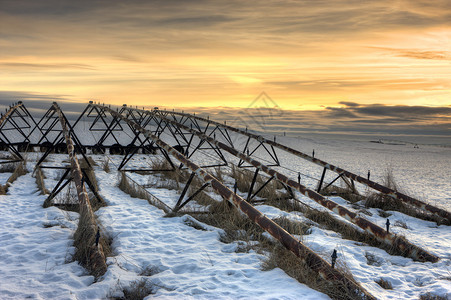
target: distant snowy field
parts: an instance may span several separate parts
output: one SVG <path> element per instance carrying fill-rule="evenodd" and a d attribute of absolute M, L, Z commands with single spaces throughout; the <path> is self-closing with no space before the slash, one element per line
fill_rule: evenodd
<path fill-rule="evenodd" d="M 451 210 L 451 147 L 421 145 L 415 149 L 412 144 L 400 145 L 395 145 L 372 143 L 368 141 L 347 140 L 305 139 L 282 137 L 277 137 L 278 142 L 310 155 L 315 151 L 315 157 L 366 178 L 369 169 L 371 173 L 371 180 L 382 183 L 388 170 L 392 172 L 395 181 L 401 191 L 420 200 Z M 294 167 L 288 156 L 282 155 L 285 160 L 283 164 L 288 164 L 302 172 L 307 168 L 309 174 L 319 178 L 321 174 L 321 168 L 311 166 L 300 158 Z M 335 174 L 330 172 L 329 175 Z"/>
<path fill-rule="evenodd" d="M 68 262 L 73 249 L 72 236 L 77 224 L 78 214 L 65 212 L 53 207 L 45 209 L 41 206 L 46 197 L 37 193 L 37 187 L 30 173 L 19 178 L 9 189 L 8 195 L 0 196 L 0 299 L 101 299 L 121 296 L 121 288 L 143 278 L 154 284 L 157 293 L 148 298 L 180 299 L 329 299 L 326 295 L 317 292 L 291 278 L 280 270 L 261 271 L 263 256 L 252 251 L 245 253 L 235 252 L 240 242 L 225 244 L 219 241 L 220 230 L 203 224 L 204 230 L 197 230 L 187 225 L 191 217 L 163 218 L 164 212 L 149 205 L 147 201 L 130 197 L 117 188 L 117 172 L 105 173 L 100 166 L 95 169 L 101 193 L 109 205 L 96 212 L 106 231 L 114 237 L 114 256 L 108 259 L 109 270 L 97 283 L 75 262 Z M 303 237 L 305 243 L 328 260 L 334 248 L 339 250 L 339 259 L 346 264 L 357 280 L 378 299 L 418 299 L 420 294 L 430 292 L 442 296 L 451 295 L 451 231 L 449 227 L 415 219 L 393 211 L 392 223 L 399 221 L 407 224 L 407 229 L 394 226 L 392 230 L 405 235 L 411 241 L 439 256 L 441 260 L 436 264 L 415 262 L 407 258 L 392 256 L 377 248 L 357 245 L 352 241 L 342 239 L 338 233 L 313 227 L 310 234 Z M 422 145 L 418 150 L 408 145 L 391 145 L 370 143 L 366 141 L 320 140 L 277 137 L 277 141 L 308 154 L 314 150 L 316 157 L 365 177 L 369 169 L 373 180 L 381 183 L 387 169 L 392 171 L 398 185 L 408 194 L 435 205 L 451 210 L 451 149 Z M 294 178 L 300 173 L 304 184 L 314 188 L 316 181 L 308 177 L 320 178 L 322 169 L 301 159 L 296 159 L 277 151 L 284 167 L 279 170 Z M 303 216 L 295 213 L 287 213 L 262 204 L 257 208 L 270 217 L 284 215 L 292 219 L 303 220 Z M 178 195 L 174 190 L 151 190 L 166 203 L 173 204 Z M 57 171 L 46 171 L 46 185 L 50 190 L 60 175 Z M 393 284 L 393 290 L 384 290 L 373 281 L 382 278 Z M 60 165 L 67 155 L 52 155 L 47 163 Z M 376 210 L 369 210 L 374 213 L 370 220 L 383 226 L 385 219 L 378 216 Z M 28 167 L 31 172 L 38 155 L 28 154 Z M 367 255 L 373 256 L 376 262 L 373 266 L 367 263 Z M 333 196 L 334 201 L 347 205 L 345 200 Z M 145 273 L 150 267 L 154 270 L 152 277 Z M 105 157 L 93 156 L 100 164 Z M 85 139 L 96 140 L 93 136 L 85 135 Z M 328 173 L 328 180 L 333 179 L 333 173 Z M 1 176 L 2 185 L 8 176 Z M 141 178 L 142 184 L 151 179 Z M 134 163 L 144 165 L 138 158 Z"/>

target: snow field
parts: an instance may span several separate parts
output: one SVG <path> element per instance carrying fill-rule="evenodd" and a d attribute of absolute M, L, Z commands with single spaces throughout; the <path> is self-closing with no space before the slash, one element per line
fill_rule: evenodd
<path fill-rule="evenodd" d="M 74 292 L 80 287 L 90 285 L 93 280 L 92 276 L 85 276 L 85 270 L 75 262 L 67 262 L 74 250 L 73 246 L 72 234 L 76 227 L 78 214 L 65 212 L 53 207 L 43 209 L 42 206 L 45 196 L 40 195 L 34 180 L 29 173 L 18 178 L 11 186 L 7 195 L 0 196 L 0 212 L 1 216 L 0 227 L 0 299 L 22 299 L 26 298 L 41 299 L 76 299 Z"/>
<path fill-rule="evenodd" d="M 434 223 L 417 219 L 395 211 L 390 211 L 391 228 L 392 232 L 406 236 L 410 241 L 440 257 L 440 261 L 436 264 L 416 262 L 409 258 L 389 255 L 386 251 L 374 247 L 366 246 L 354 241 L 342 239 L 339 233 L 317 227 L 312 227 L 308 235 L 299 238 L 309 247 L 329 262 L 334 249 L 339 250 L 339 258 L 337 265 L 347 272 L 351 272 L 356 280 L 371 293 L 381 299 L 418 299 L 420 295 L 430 292 L 439 295 L 451 295 L 451 287 L 449 283 L 449 274 L 451 254 L 449 244 L 451 233 L 448 226 L 438 226 Z M 305 219 L 300 212 L 287 213 L 271 206 L 257 204 L 257 208 L 271 218 L 283 216 L 295 221 L 304 222 L 310 224 L 315 222 Z M 386 220 L 378 214 L 378 209 L 371 208 L 366 210 L 373 216 L 362 215 L 367 219 L 384 228 Z M 155 181 L 156 176 L 146 175 L 146 176 L 130 173 L 134 180 L 142 184 Z M 317 203 L 297 192 L 298 199 L 320 210 L 329 211 Z M 332 200 L 355 211 L 347 200 L 339 197 L 331 197 Z M 393 286 L 393 290 L 386 290 L 375 282 L 381 279 L 387 281 Z M 231 188 L 234 181 L 228 176 L 224 176 L 226 184 Z M 177 198 L 177 191 L 170 190 L 174 195 L 171 205 L 174 205 Z M 163 195 L 165 190 L 153 188 L 149 191 L 158 191 Z M 373 266 L 371 259 L 377 260 Z M 362 230 L 354 225 L 357 230 Z M 245 193 L 240 193 L 245 197 Z"/>
<path fill-rule="evenodd" d="M 393 212 L 393 220 L 400 219 L 412 219 L 410 223 L 416 230 L 409 230 L 395 226 L 391 229 L 397 233 L 405 234 L 410 241 L 428 250 L 442 258 L 439 262 L 433 264 L 428 262 L 426 263 L 416 262 L 409 258 L 389 255 L 386 251 L 375 247 L 366 246 L 351 240 L 342 239 L 339 233 L 317 227 L 311 227 L 307 235 L 301 237 L 302 242 L 330 263 L 333 250 L 337 249 L 338 253 L 337 266 L 349 271 L 362 286 L 379 299 L 418 299 L 420 295 L 430 292 L 442 296 L 451 295 L 451 284 L 449 278 L 451 263 L 451 254 L 450 250 L 451 232 L 448 226 L 435 226 L 431 231 L 431 225 L 436 223 L 415 219 L 398 212 Z M 257 208 L 267 216 L 271 218 L 282 216 L 294 221 L 301 221 L 305 220 L 301 213 L 297 212 L 288 213 L 271 206 L 263 205 L 258 205 Z M 381 278 L 392 284 L 393 290 L 385 290 L 375 282 Z M 376 217 L 375 209 L 370 209 L 374 212 L 372 220 L 380 224 L 381 218 Z"/>
<path fill-rule="evenodd" d="M 192 218 L 188 216 L 165 218 L 163 212 L 151 206 L 144 200 L 129 197 L 110 184 L 103 184 L 117 179 L 117 175 L 98 171 L 97 176 L 100 183 L 100 192 L 109 204 L 98 212 L 103 225 L 115 238 L 113 246 L 116 250 L 116 256 L 108 259 L 108 263 L 119 267 L 120 271 L 116 272 L 116 267 L 110 268 L 105 276 L 105 281 L 112 277 L 126 282 L 128 278 L 134 278 L 148 268 L 153 268 L 160 271 L 149 278 L 158 288 L 155 296 L 166 298 L 189 298 L 214 299 L 260 298 L 264 299 L 279 298 L 292 299 L 300 297 L 307 299 L 327 299 L 329 298 L 299 283 L 278 269 L 267 272 L 260 271 L 261 261 L 264 257 L 253 252 L 247 253 L 235 253 L 238 243 L 224 244 L 218 240 L 221 230 L 204 224 L 202 226 L 206 230 L 198 230 L 185 224 Z M 166 203 L 166 198 L 159 198 Z"/>
<path fill-rule="evenodd" d="M 197 230 L 189 225 L 191 216 L 165 218 L 163 211 L 149 205 L 147 201 L 130 197 L 116 187 L 118 176 L 116 172 L 109 174 L 97 169 L 96 173 L 100 187 L 100 192 L 109 205 L 100 209 L 97 214 L 105 231 L 114 238 L 113 246 L 114 256 L 107 259 L 108 269 L 105 275 L 97 281 L 75 262 L 69 262 L 74 251 L 72 238 L 77 225 L 78 213 L 61 211 L 55 207 L 41 208 L 46 197 L 39 194 L 34 178 L 29 173 L 18 178 L 11 187 L 8 195 L 0 196 L 1 219 L 0 224 L 0 299 L 103 299 L 114 296 L 121 297 L 123 289 L 144 278 L 154 287 L 155 296 L 166 299 L 238 299 L 243 298 L 280 299 L 330 299 L 325 295 L 317 292 L 291 278 L 279 269 L 266 272 L 260 270 L 261 261 L 264 257 L 252 251 L 248 253 L 235 253 L 238 243 L 224 244 L 218 240 L 221 230 L 203 224 L 204 230 Z M 46 169 L 47 178 L 45 182 L 48 189 L 53 189 L 59 171 Z M 162 200 L 174 199 L 172 193 L 161 193 Z M 52 160 L 61 162 L 62 156 L 54 156 Z"/>
<path fill-rule="evenodd" d="M 203 224 L 204 231 L 189 227 L 190 217 L 165 218 L 162 211 L 150 206 L 147 201 L 130 197 L 116 187 L 117 172 L 105 173 L 97 166 L 96 173 L 100 187 L 100 193 L 110 205 L 96 212 L 105 230 L 113 239 L 114 256 L 107 259 L 108 271 L 98 282 L 75 262 L 66 263 L 72 252 L 72 235 L 76 227 L 78 215 L 61 211 L 53 207 L 42 209 L 45 196 L 39 195 L 34 179 L 28 174 L 15 181 L 6 196 L 0 196 L 0 299 L 22 299 L 28 297 L 38 299 L 102 299 L 108 296 L 122 296 L 122 288 L 144 278 L 153 285 L 158 297 L 171 299 L 190 298 L 196 299 L 213 298 L 233 299 L 242 298 L 328 299 L 328 297 L 300 284 L 278 269 L 267 272 L 259 271 L 263 256 L 251 251 L 247 253 L 235 253 L 239 243 L 223 244 L 218 239 L 221 230 Z M 340 234 L 313 226 L 309 234 L 302 237 L 305 244 L 329 261 L 333 249 L 337 249 L 339 256 L 337 264 L 348 269 L 365 288 L 379 299 L 418 299 L 420 295 L 429 292 L 442 296 L 451 295 L 450 273 L 451 269 L 451 234 L 449 227 L 413 218 L 397 212 L 389 212 L 393 232 L 404 235 L 412 242 L 439 256 L 441 260 L 437 263 L 419 263 L 407 258 L 388 255 L 385 251 L 342 239 Z M 407 149 L 403 146 L 373 144 L 358 142 L 351 143 L 326 141 L 321 142 L 304 139 L 300 142 L 287 138 L 283 142 L 309 154 L 314 147 L 317 157 L 366 177 L 367 169 L 372 169 L 372 179 L 381 182 L 385 166 L 393 169 L 395 177 L 415 195 L 425 196 L 420 199 L 449 208 L 451 193 L 447 180 L 449 176 L 450 150 L 433 148 Z M 319 178 L 321 170 L 300 160 L 294 164 L 288 156 L 281 154 L 279 158 L 293 169 Z M 272 218 L 282 215 L 294 220 L 305 220 L 301 214 L 284 212 L 272 207 L 262 205 L 257 208 Z M 172 207 L 178 199 L 178 192 L 152 187 L 151 192 Z M 46 169 L 46 188 L 51 190 L 59 178 L 61 171 Z M 377 209 L 368 209 L 372 216 L 362 216 L 383 227 L 386 219 L 379 216 Z M 129 166 L 146 167 L 153 161 L 143 156 L 138 156 Z M 66 155 L 53 155 L 46 164 L 61 165 Z M 391 283 L 394 290 L 385 290 L 374 282 L 381 278 Z M 335 201 L 352 209 L 347 201 L 334 196 Z M 104 157 L 92 156 L 100 165 Z M 285 172 L 295 179 L 296 173 Z M 313 188 L 316 182 L 312 180 L 310 184 Z"/>

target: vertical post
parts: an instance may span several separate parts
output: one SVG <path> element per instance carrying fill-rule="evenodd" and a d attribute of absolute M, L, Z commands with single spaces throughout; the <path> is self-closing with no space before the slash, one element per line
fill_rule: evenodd
<path fill-rule="evenodd" d="M 256 170 L 254 174 L 253 179 L 251 183 L 251 185 L 248 193 L 247 200 L 248 202 L 251 198 L 252 192 L 256 181 L 259 170 L 257 167 Z"/>
<path fill-rule="evenodd" d="M 98 226 L 97 230 L 95 244 L 97 248 L 99 242 L 100 236 L 100 229 Z"/>
<path fill-rule="evenodd" d="M 338 250 L 334 249 L 332 254 L 331 256 L 332 260 L 332 264 L 331 267 L 334 268 L 336 262 L 337 256 L 338 258 L 337 251 Z"/>
<path fill-rule="evenodd" d="M 322 185 L 324 181 L 325 174 L 327 170 L 327 169 L 328 168 L 324 167 L 320 181 L 318 185 L 317 192 L 319 193 L 321 191 Z"/>
<path fill-rule="evenodd" d="M 389 219 L 387 219 L 386 224 L 386 230 L 388 234 L 389 232 L 390 223 Z"/>
<path fill-rule="evenodd" d="M 298 174 L 298 184 L 300 184 L 301 176 L 299 171 Z"/>
<path fill-rule="evenodd" d="M 178 210 L 178 208 L 180 205 L 191 183 L 196 173 L 192 172 L 180 196 L 178 201 L 175 206 L 173 210 L 174 211 Z"/>

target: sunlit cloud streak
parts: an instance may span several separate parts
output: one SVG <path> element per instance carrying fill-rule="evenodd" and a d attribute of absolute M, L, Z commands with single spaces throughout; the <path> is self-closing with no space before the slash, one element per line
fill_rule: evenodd
<path fill-rule="evenodd" d="M 144 105 L 176 107 L 221 106 L 245 107 L 263 91 L 271 95 L 284 110 L 328 110 L 350 117 L 357 112 L 342 109 L 340 102 L 353 102 L 367 106 L 375 103 L 414 106 L 445 106 L 451 104 L 451 71 L 449 67 L 451 46 L 451 2 L 443 0 L 431 2 L 423 1 L 359 1 L 355 0 L 315 1 L 102 1 L 64 1 L 0 0 L 0 90 L 46 94 L 72 95 L 68 100 L 81 101 L 97 99 L 110 103 L 121 104 L 125 102 Z"/>

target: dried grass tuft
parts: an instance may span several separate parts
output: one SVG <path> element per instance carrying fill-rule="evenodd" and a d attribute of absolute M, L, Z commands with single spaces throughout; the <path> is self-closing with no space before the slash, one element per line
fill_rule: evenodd
<path fill-rule="evenodd" d="M 375 281 L 378 285 L 387 290 L 391 290 L 393 289 L 392 284 L 388 281 L 385 280 L 381 278 L 380 279 Z"/>
<path fill-rule="evenodd" d="M 90 274 L 98 278 L 104 274 L 107 268 L 105 256 L 111 254 L 111 246 L 112 240 L 103 232 L 100 237 L 98 247 L 95 244 L 97 229 L 95 222 L 86 210 L 81 210 L 77 229 L 74 235 L 74 246 L 77 248 L 72 258 L 88 270 Z"/>
<path fill-rule="evenodd" d="M 283 228 L 288 232 L 293 235 L 298 235 L 300 236 L 308 234 L 308 232 L 311 227 L 311 226 L 301 222 L 297 222 L 289 219 L 289 218 L 283 216 L 273 219 L 273 221 Z"/>
<path fill-rule="evenodd" d="M 191 215 L 196 219 L 201 222 L 205 223 L 209 225 L 223 229 L 224 233 L 221 235 L 220 240 L 225 243 L 230 243 L 234 241 L 258 241 L 262 243 L 267 242 L 267 239 L 262 235 L 264 231 L 259 226 L 243 215 L 232 205 L 225 200 L 220 202 L 216 202 L 210 205 L 210 213 Z"/>
<path fill-rule="evenodd" d="M 433 294 L 429 292 L 428 293 L 420 295 L 420 296 L 419 300 L 449 300 L 449 298 L 445 295 L 446 296 L 441 296 Z"/>
<path fill-rule="evenodd" d="M 41 166 L 37 166 L 35 170 L 35 173 L 36 183 L 40 191 L 41 191 L 41 195 L 49 194 L 50 193 L 45 187 L 45 181 L 44 183 L 45 176 L 40 167 Z"/>
<path fill-rule="evenodd" d="M 110 168 L 109 163 L 109 159 L 105 159 L 102 163 L 102 169 L 107 173 L 109 173 L 111 171 Z"/>
<path fill-rule="evenodd" d="M 128 300 L 140 300 L 150 295 L 155 294 L 156 290 L 155 291 L 155 286 L 146 278 L 141 278 L 143 279 L 132 281 L 129 286 L 129 287 L 124 288 L 123 291 L 124 297 L 121 299 Z"/>
<path fill-rule="evenodd" d="M 262 198 L 266 201 L 277 201 L 289 199 L 291 197 L 285 192 L 280 192 L 279 190 L 285 187 L 277 180 L 273 179 L 268 183 L 265 186 L 256 196 Z M 250 190 L 251 184 L 253 180 L 255 172 L 247 169 L 242 169 L 232 164 L 231 172 L 231 176 L 236 180 L 238 190 L 246 193 Z M 269 179 L 269 177 L 263 176 L 258 173 L 254 187 L 253 192 L 254 193 L 260 189 Z"/>
<path fill-rule="evenodd" d="M 262 270 L 265 271 L 271 270 L 278 267 L 284 271 L 288 275 L 316 290 L 324 293 L 333 299 L 362 299 L 362 296 L 355 291 L 349 290 L 343 283 L 323 280 L 319 274 L 308 267 L 307 263 L 282 246 L 277 244 L 272 249 L 267 259 L 262 264 Z M 307 255 L 301 253 L 300 255 L 307 258 Z M 342 272 L 349 273 L 344 270 L 339 270 Z"/>
<path fill-rule="evenodd" d="M 17 164 L 15 169 L 14 169 L 13 173 L 7 181 L 7 182 L 11 184 L 12 183 L 19 177 L 24 175 L 27 174 L 28 171 L 26 167 L 26 163 L 25 161 Z"/>
<path fill-rule="evenodd" d="M 19 177 L 23 175 L 27 174 L 28 171 L 26 167 L 26 161 L 25 161 L 17 163 L 13 164 L 12 164 L 5 169 L 10 170 L 13 166 L 14 168 L 12 174 L 8 179 L 5 185 L 0 185 L 0 195 L 6 195 L 10 185 Z"/>
<path fill-rule="evenodd" d="M 0 165 L 0 173 L 10 173 L 15 172 L 13 171 L 17 168 L 17 164 L 19 163 L 15 163 L 11 162 L 12 163 L 5 163 Z"/>
<path fill-rule="evenodd" d="M 341 186 L 339 186 L 331 185 L 326 188 L 323 188 L 319 193 L 325 196 L 338 196 L 351 202 L 351 203 L 355 203 L 362 200 L 363 198 L 357 191 L 354 186 L 350 183 L 348 179 L 346 178 L 341 177 Z"/>
<path fill-rule="evenodd" d="M 131 197 L 149 200 L 146 192 L 138 186 L 129 180 L 124 171 L 121 171 L 120 174 L 119 189 L 120 189 L 131 196 Z"/>
<path fill-rule="evenodd" d="M 365 205 L 366 207 L 377 208 L 381 209 L 385 211 L 398 211 L 407 215 L 424 220 L 436 222 L 439 225 L 443 224 L 450 225 L 448 220 L 441 217 L 435 214 L 422 210 L 399 199 L 380 193 L 376 193 L 372 192 L 374 193 L 370 193 L 366 196 Z M 391 169 L 388 169 L 385 176 L 383 180 L 383 185 L 395 191 L 399 191 L 399 187 L 395 180 Z M 378 212 L 383 217 L 388 217 L 390 214 L 386 212 Z"/>

